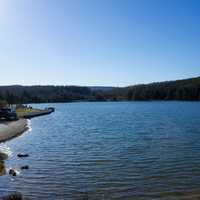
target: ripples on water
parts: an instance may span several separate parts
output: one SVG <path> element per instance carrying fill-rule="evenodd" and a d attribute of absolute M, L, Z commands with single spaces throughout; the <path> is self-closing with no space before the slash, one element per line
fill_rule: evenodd
<path fill-rule="evenodd" d="M 33 119 L 31 132 L 23 135 L 7 143 L 6 146 L 13 155 L 6 162 L 7 166 L 18 167 L 28 164 L 30 169 L 21 173 L 16 178 L 12 179 L 8 176 L 0 176 L 0 194 L 6 194 L 12 191 L 17 191 L 21 192 L 32 199 L 62 199 L 81 200 L 92 199 L 97 200 L 103 199 L 107 200 L 114 199 L 118 200 L 147 199 L 197 199 L 200 195 L 200 104 L 196 102 L 137 102 L 131 103 L 126 102 L 122 103 L 80 103 L 58 104 L 50 105 L 56 107 L 56 112 L 51 115 Z M 15 154 L 23 152 L 30 154 L 29 158 L 19 160 Z M 33 106 L 44 107 L 48 105 L 35 105 Z"/>

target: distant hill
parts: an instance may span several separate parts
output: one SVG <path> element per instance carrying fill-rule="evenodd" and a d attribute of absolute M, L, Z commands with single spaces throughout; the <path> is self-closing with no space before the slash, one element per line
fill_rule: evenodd
<path fill-rule="evenodd" d="M 182 100 L 195 101 L 200 100 L 200 77 L 196 77 L 196 78 L 185 79 L 181 80 L 171 81 L 160 82 L 147 84 L 143 84 L 132 86 L 127 87 L 119 89 L 114 89 L 110 95 L 116 97 L 116 99 L 124 99 L 132 101 L 135 100 Z"/>
<path fill-rule="evenodd" d="M 200 101 L 200 76 L 195 78 L 185 79 L 184 80 L 168 81 L 155 83 L 135 85 L 121 88 L 113 87 L 96 86 L 92 87 L 70 86 L 22 86 L 18 85 L 8 86 L 0 86 L 0 100 L 5 100 L 11 104 L 18 103 L 31 103 L 54 102 L 62 102 L 85 101 L 126 101 L 124 100 L 133 101 L 138 101 L 161 100 L 177 100 L 196 101 Z"/>
<path fill-rule="evenodd" d="M 90 91 L 104 91 L 102 92 L 106 91 L 110 91 L 114 89 L 116 87 L 104 86 L 90 86 L 88 87 L 92 90 Z"/>
<path fill-rule="evenodd" d="M 72 86 L 23 86 L 15 85 L 13 86 L 0 86 L 0 99 L 7 100 L 10 104 L 17 103 L 31 103 L 52 102 L 68 102 L 80 100 L 84 100 L 89 99 L 91 95 L 91 91 L 88 87 Z"/>

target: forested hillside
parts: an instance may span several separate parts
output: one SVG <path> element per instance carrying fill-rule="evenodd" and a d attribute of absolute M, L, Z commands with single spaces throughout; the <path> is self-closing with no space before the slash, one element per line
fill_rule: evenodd
<path fill-rule="evenodd" d="M 200 77 L 194 78 L 182 80 L 162 82 L 158 83 L 144 84 L 132 86 L 121 88 L 113 88 L 109 87 L 108 89 L 103 87 L 96 87 L 94 90 L 94 87 L 66 86 L 20 86 L 16 85 L 12 86 L 0 86 L 0 99 L 5 100 L 11 104 L 18 103 L 30 103 L 53 102 L 62 102 L 85 101 L 122 101 L 129 100 L 127 101 L 150 100 L 181 100 L 196 101 L 200 100 Z"/>
<path fill-rule="evenodd" d="M 157 83 L 153 83 L 151 84 L 134 86 L 126 88 L 127 92 L 127 99 L 130 100 L 200 100 L 200 77 L 197 78 L 187 79 L 184 80 L 172 81 Z"/>
<path fill-rule="evenodd" d="M 91 95 L 91 91 L 90 89 L 86 87 L 70 86 L 20 86 L 17 85 L 13 86 L 0 86 L 0 99 L 5 100 L 11 104 L 16 103 L 32 103 L 53 102 L 70 102 L 78 100 L 84 100 L 89 99 Z"/>

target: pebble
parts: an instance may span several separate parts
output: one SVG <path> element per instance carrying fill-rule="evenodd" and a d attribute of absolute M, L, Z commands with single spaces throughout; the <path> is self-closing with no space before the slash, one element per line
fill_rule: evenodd
<path fill-rule="evenodd" d="M 9 172 L 10 175 L 15 176 L 17 175 L 16 171 L 14 169 L 10 169 Z"/>
<path fill-rule="evenodd" d="M 25 157 L 29 157 L 29 155 L 27 154 L 18 154 L 17 156 L 21 158 Z"/>
<path fill-rule="evenodd" d="M 29 166 L 27 165 L 21 167 L 22 171 L 24 169 L 29 169 Z"/>

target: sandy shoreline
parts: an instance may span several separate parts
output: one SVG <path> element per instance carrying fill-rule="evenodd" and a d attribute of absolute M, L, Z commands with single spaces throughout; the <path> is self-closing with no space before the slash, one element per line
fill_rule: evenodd
<path fill-rule="evenodd" d="M 3 142 L 4 142 L 13 138 L 16 137 L 21 134 L 27 130 L 28 130 L 28 119 L 32 119 L 31 118 L 40 116 L 50 114 L 56 110 L 53 108 L 49 108 L 44 110 L 39 110 L 35 111 L 18 113 L 18 115 L 20 118 L 19 120 L 15 121 L 8 122 L 8 121 L 3 122 L 5 121 L 0 122 L 0 143 Z"/>
<path fill-rule="evenodd" d="M 18 119 L 20 120 L 9 122 L 4 122 L 0 123 L 0 142 L 4 142 L 13 138 L 16 137 L 21 134 L 27 130 L 28 130 L 28 120 L 26 119 Z"/>

